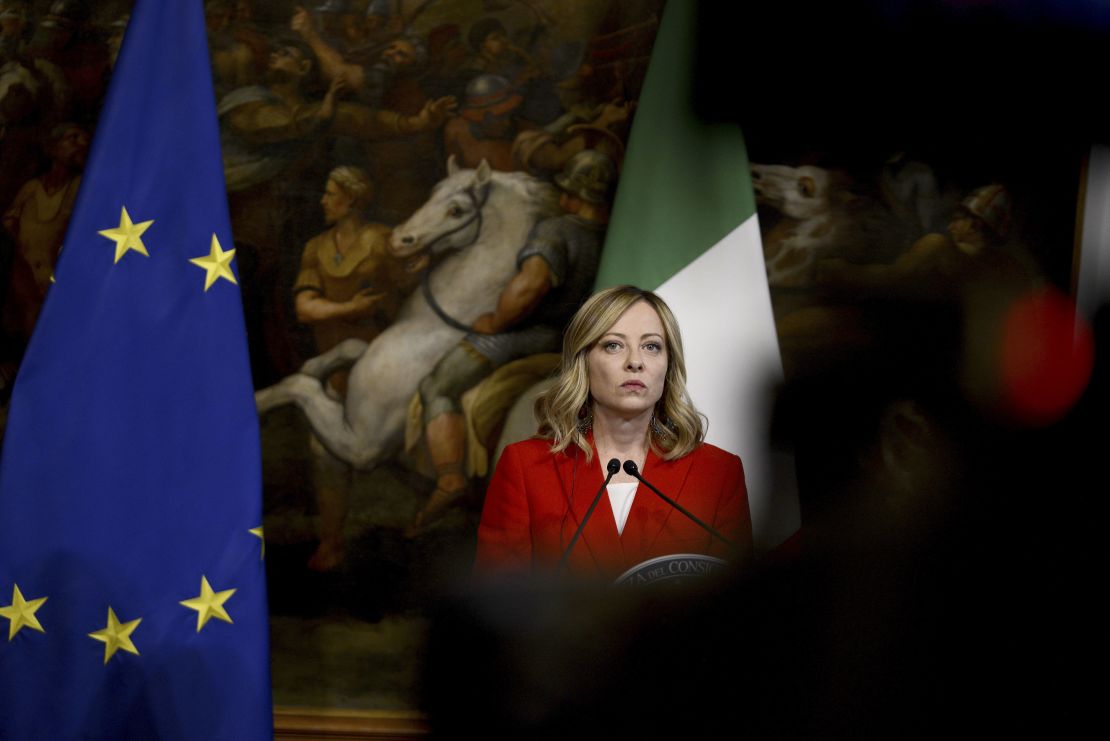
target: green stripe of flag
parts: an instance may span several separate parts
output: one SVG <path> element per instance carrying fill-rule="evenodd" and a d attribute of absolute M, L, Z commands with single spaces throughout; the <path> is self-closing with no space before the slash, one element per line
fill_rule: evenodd
<path fill-rule="evenodd" d="M 692 0 L 670 0 L 662 19 L 631 134 L 596 284 L 598 288 L 627 282 L 653 290 L 756 213 L 746 149 L 739 127 L 727 124 L 706 125 L 698 120 L 692 109 L 696 4 Z"/>

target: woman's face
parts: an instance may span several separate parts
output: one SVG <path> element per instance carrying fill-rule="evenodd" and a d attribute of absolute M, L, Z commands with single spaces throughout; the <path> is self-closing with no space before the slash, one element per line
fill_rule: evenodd
<path fill-rule="evenodd" d="M 323 209 L 325 223 L 330 225 L 337 222 L 349 213 L 354 200 L 333 180 L 329 179 L 320 202 Z"/>
<path fill-rule="evenodd" d="M 615 323 L 587 353 L 590 393 L 594 400 L 594 415 L 609 413 L 627 419 L 642 415 L 649 415 L 663 394 L 668 364 L 668 359 L 663 325 L 655 309 L 645 301 L 637 301 L 624 312 Z"/>

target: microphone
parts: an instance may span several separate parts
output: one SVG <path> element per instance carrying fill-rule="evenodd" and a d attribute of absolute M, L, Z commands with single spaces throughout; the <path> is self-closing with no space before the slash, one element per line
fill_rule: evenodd
<path fill-rule="evenodd" d="M 612 477 L 620 471 L 620 460 L 612 457 L 606 465 L 607 475 L 572 538 L 568 546 L 563 553 L 557 568 L 558 571 L 562 569 L 572 549 L 592 514 Z"/>
<path fill-rule="evenodd" d="M 654 493 L 709 533 L 733 549 L 738 550 L 737 546 L 713 528 L 705 523 L 675 501 L 664 494 L 642 477 L 635 462 L 630 459 L 624 462 L 623 467 L 624 471 L 645 485 Z"/>

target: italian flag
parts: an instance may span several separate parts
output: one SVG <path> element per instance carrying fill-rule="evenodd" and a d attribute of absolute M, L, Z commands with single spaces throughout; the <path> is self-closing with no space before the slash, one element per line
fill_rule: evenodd
<path fill-rule="evenodd" d="M 792 454 L 771 452 L 768 427 L 776 390 L 783 378 L 745 145 L 738 126 L 700 123 L 691 110 L 696 4 L 680 0 L 667 3 L 630 136 L 595 288 L 629 283 L 659 293 L 673 310 L 681 327 L 686 357 L 689 390 L 696 406 L 709 420 L 707 441 L 739 455 L 744 463 L 757 550 L 769 550 L 793 534 L 799 526 L 797 490 Z"/>

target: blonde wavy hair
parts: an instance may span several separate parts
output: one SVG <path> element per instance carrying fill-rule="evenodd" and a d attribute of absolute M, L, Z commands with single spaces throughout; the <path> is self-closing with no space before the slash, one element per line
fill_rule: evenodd
<path fill-rule="evenodd" d="M 593 400 L 589 390 L 588 353 L 627 309 L 637 302 L 644 301 L 654 308 L 663 326 L 668 362 L 663 395 L 656 404 L 653 422 L 650 427 L 650 445 L 657 455 L 669 460 L 678 458 L 694 450 L 704 440 L 705 424 L 703 416 L 694 408 L 686 389 L 686 372 L 681 338 L 676 319 L 666 303 L 656 294 L 626 284 L 602 290 L 589 298 L 571 319 L 563 338 L 561 369 L 552 386 L 536 399 L 534 411 L 539 424 L 538 437 L 553 439 L 552 453 L 565 451 L 572 443 L 584 451 L 589 461 L 594 454 L 586 436 L 591 424 Z"/>

